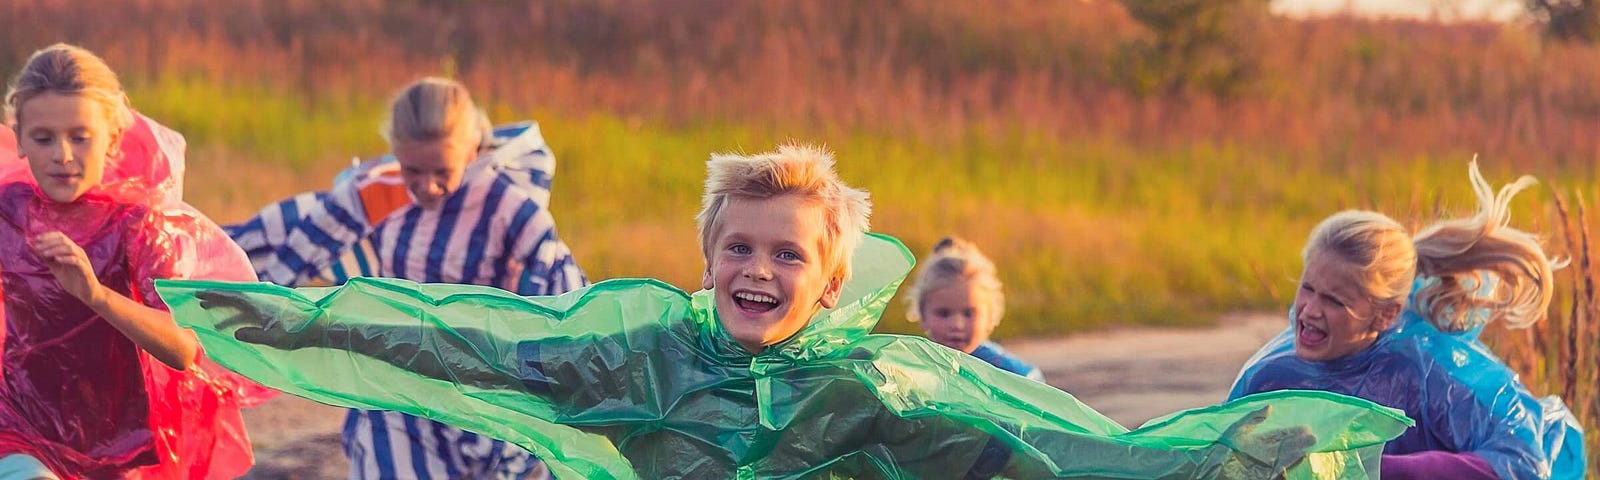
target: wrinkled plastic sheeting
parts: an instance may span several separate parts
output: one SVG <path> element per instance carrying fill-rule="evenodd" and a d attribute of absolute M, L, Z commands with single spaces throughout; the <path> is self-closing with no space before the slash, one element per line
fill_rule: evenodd
<path fill-rule="evenodd" d="M 235 478 L 254 462 L 238 408 L 262 402 L 274 393 L 203 358 L 188 372 L 175 371 L 146 354 L 64 290 L 26 244 L 36 235 L 59 230 L 84 248 L 96 266 L 99 280 L 114 290 L 153 307 L 164 308 L 154 290 L 155 277 L 251 281 L 256 279 L 242 251 L 211 221 L 181 200 L 185 142 L 180 134 L 139 115 L 122 137 L 119 154 L 108 157 L 102 184 L 70 204 L 58 204 L 41 196 L 25 160 L 18 157 L 14 136 L 0 137 L 0 187 L 5 199 L 1 206 L 0 277 L 4 286 L 4 364 L 0 371 L 0 453 L 21 452 L 32 454 L 64 478 L 123 476 L 134 478 Z"/>
<path fill-rule="evenodd" d="M 1367 350 L 1333 362 L 1307 362 L 1294 355 L 1293 313 L 1290 327 L 1262 347 L 1243 367 L 1230 398 L 1278 388 L 1313 388 L 1362 397 L 1403 410 L 1420 424 L 1386 446 L 1386 454 L 1402 454 L 1430 451 L 1470 452 L 1486 460 L 1501 478 L 1583 479 L 1586 469 L 1582 426 L 1557 396 L 1535 398 L 1517 379 L 1517 375 L 1479 340 L 1488 312 L 1473 312 L 1466 323 L 1477 326 L 1464 332 L 1443 332 L 1408 305 L 1397 326 L 1386 332 Z"/>
<path fill-rule="evenodd" d="M 1057 389 L 996 369 L 980 360 L 917 337 L 868 334 L 913 262 L 908 251 L 892 238 L 871 235 L 858 250 L 838 307 L 819 314 L 800 333 L 753 356 L 737 345 L 715 319 L 711 291 L 692 295 L 655 280 L 613 279 L 557 297 L 522 297 L 487 287 L 357 278 L 340 287 L 290 289 L 267 284 L 177 281 L 157 284 L 181 324 L 193 327 L 216 360 L 262 383 L 321 402 L 351 408 L 403 411 L 517 443 L 543 459 L 560 478 L 955 478 L 965 472 L 986 478 L 1000 473 L 1019 478 L 1206 478 L 1251 475 L 1230 459 L 1250 458 L 1250 465 L 1285 468 L 1302 458 L 1271 443 L 1233 444 L 1230 428 L 1272 406 L 1257 432 L 1304 426 L 1317 438 L 1306 461 L 1295 464 L 1289 478 L 1360 478 L 1375 473 L 1380 446 L 1411 423 L 1397 412 L 1362 400 L 1323 392 L 1279 392 L 1169 416 L 1132 432 Z M 286 349 L 241 342 L 239 336 L 280 346 Z"/>

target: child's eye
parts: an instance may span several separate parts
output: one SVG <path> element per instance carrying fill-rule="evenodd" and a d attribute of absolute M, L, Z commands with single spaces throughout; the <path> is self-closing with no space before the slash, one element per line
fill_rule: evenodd
<path fill-rule="evenodd" d="M 745 255 L 751 253 L 751 249 L 747 246 L 742 244 L 735 244 L 728 247 L 729 251 L 736 254 Z"/>
<path fill-rule="evenodd" d="M 1325 300 L 1336 307 L 1343 308 L 1345 307 L 1345 304 L 1336 298 L 1329 296 L 1324 296 Z"/>
<path fill-rule="evenodd" d="M 784 251 L 779 253 L 778 258 L 782 260 L 789 261 L 799 261 L 803 258 L 798 254 L 791 251 Z"/>
<path fill-rule="evenodd" d="M 47 144 L 51 142 L 51 138 L 47 136 L 37 136 L 32 138 L 32 142 L 33 141 L 38 144 Z"/>

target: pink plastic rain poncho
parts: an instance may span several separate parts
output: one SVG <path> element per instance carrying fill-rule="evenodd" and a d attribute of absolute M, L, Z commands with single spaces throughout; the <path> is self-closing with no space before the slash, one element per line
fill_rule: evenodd
<path fill-rule="evenodd" d="M 175 371 L 156 360 L 62 288 L 28 244 L 37 234 L 59 230 L 86 250 L 100 283 L 149 306 L 166 309 L 152 286 L 158 277 L 254 281 L 255 275 L 243 253 L 214 223 L 181 200 L 185 142 L 181 135 L 137 114 L 135 123 L 124 133 L 119 152 L 108 158 L 103 183 L 71 204 L 56 203 L 42 196 L 8 128 L 0 140 L 0 277 L 4 296 L 3 363 L 0 367 L 0 456 L 19 453 L 36 457 L 63 478 L 234 478 L 244 473 L 254 461 L 238 408 L 264 401 L 272 393 L 202 358 L 189 372 Z"/>

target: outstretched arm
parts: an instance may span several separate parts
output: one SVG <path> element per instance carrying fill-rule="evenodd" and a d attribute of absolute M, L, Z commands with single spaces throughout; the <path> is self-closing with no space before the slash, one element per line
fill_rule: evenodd
<path fill-rule="evenodd" d="M 405 326 L 342 322 L 329 318 L 311 318 L 308 312 L 287 308 L 279 309 L 270 314 L 238 293 L 223 291 L 199 291 L 194 294 L 201 308 L 216 312 L 222 320 L 216 323 L 218 331 L 231 331 L 238 341 L 289 350 L 316 347 L 340 349 L 379 360 L 425 377 L 486 389 L 526 390 L 526 380 L 520 377 L 517 366 L 500 364 L 500 358 L 486 358 L 485 353 L 502 349 L 506 343 L 481 330 L 469 328 L 440 329 L 428 323 Z M 537 359 L 525 359 L 527 365 Z"/>
<path fill-rule="evenodd" d="M 337 264 L 341 255 L 351 251 L 372 229 L 355 185 L 343 182 L 330 191 L 300 194 L 267 207 L 245 223 L 226 227 L 228 235 L 246 251 L 259 277 L 263 280 L 286 286 L 298 286 L 319 280 L 344 280 L 327 278 L 329 269 Z"/>
<path fill-rule="evenodd" d="M 1065 393 L 1013 375 L 1006 375 L 977 359 L 949 352 L 923 341 L 904 339 L 863 346 L 858 357 L 869 361 L 847 363 L 893 415 L 891 424 L 908 430 L 928 429 L 946 432 L 940 435 L 906 434 L 882 439 L 887 448 L 912 468 L 926 468 L 921 461 L 947 472 L 968 472 L 972 478 L 1000 474 L 1018 478 L 1070 478 L 1102 476 L 1132 478 L 1272 478 L 1283 475 L 1311 455 L 1325 457 L 1317 465 L 1338 465 L 1353 477 L 1377 472 L 1358 461 L 1357 451 L 1373 454 L 1388 440 L 1403 432 L 1408 422 L 1399 413 L 1365 401 L 1322 392 L 1279 392 L 1187 412 L 1130 432 Z M 956 439 L 933 443 L 929 438 Z"/>
<path fill-rule="evenodd" d="M 512 442 L 542 457 L 564 478 L 635 478 L 607 432 L 584 429 L 585 422 L 611 418 L 616 406 L 639 405 L 638 411 L 660 411 L 651 390 L 635 388 L 647 372 L 665 371 L 660 364 L 640 365 L 628 353 L 639 347 L 661 352 L 649 342 L 669 339 L 642 322 L 630 331 L 626 319 L 684 318 L 689 312 L 688 296 L 657 281 L 623 280 L 558 297 L 519 297 L 491 287 L 441 284 L 422 285 L 402 280 L 356 278 L 342 287 L 290 289 L 274 285 L 202 281 L 162 281 L 155 286 L 181 326 L 195 329 L 209 359 L 267 386 L 330 405 L 353 408 L 402 411 Z M 639 331 L 635 338 L 618 336 Z"/>

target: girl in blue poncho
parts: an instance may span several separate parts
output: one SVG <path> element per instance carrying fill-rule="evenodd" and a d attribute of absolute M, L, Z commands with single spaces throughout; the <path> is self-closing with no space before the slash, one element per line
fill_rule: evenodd
<path fill-rule="evenodd" d="M 1535 181 L 1527 176 L 1495 193 L 1472 165 L 1470 174 L 1481 207 L 1476 216 L 1439 223 L 1412 237 L 1393 219 L 1370 211 L 1344 211 L 1327 218 L 1313 230 L 1303 253 L 1305 267 L 1290 315 L 1292 327 L 1268 344 L 1243 368 L 1231 397 L 1284 389 L 1326 390 L 1359 397 L 1405 411 L 1418 424 L 1387 444 L 1382 462 L 1383 478 L 1581 478 L 1584 472 L 1581 431 L 1557 398 L 1535 399 L 1508 368 L 1475 339 L 1484 324 L 1497 320 L 1522 328 L 1542 318 L 1553 295 L 1552 266 L 1533 235 L 1507 227 L 1507 205 L 1512 196 Z"/>
<path fill-rule="evenodd" d="M 1010 354 L 988 338 L 1004 314 L 1004 293 L 994 265 L 974 244 L 959 238 L 947 237 L 937 244 L 925 262 L 909 292 L 907 316 L 910 321 L 921 324 L 928 337 L 937 343 L 972 355 L 1000 369 L 1043 383 L 1044 379 L 1040 369 Z"/>

